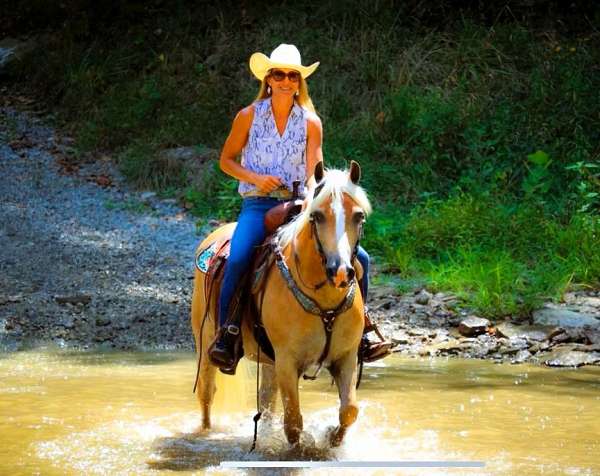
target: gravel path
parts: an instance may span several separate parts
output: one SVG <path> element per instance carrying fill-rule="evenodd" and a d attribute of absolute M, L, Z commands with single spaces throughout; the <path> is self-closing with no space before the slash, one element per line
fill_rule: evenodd
<path fill-rule="evenodd" d="M 189 319 L 194 249 L 200 237 L 196 232 L 193 217 L 183 213 L 176 204 L 159 200 L 151 194 L 129 190 L 108 160 L 82 164 L 74 170 L 59 163 L 69 157 L 70 145 L 35 119 L 9 109 L 0 109 L 0 122 L 3 126 L 0 148 L 0 224 L 0 346 L 13 349 L 46 341 L 87 346 L 100 344 L 120 348 L 164 347 L 169 348 L 192 348 Z M 103 188 L 94 181 L 99 177 L 110 177 L 113 186 Z"/>

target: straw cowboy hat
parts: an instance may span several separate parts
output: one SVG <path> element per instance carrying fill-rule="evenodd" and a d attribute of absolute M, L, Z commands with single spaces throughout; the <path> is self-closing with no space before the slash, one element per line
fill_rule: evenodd
<path fill-rule="evenodd" d="M 316 70 L 320 63 L 316 62 L 309 66 L 303 66 L 301 63 L 301 56 L 299 51 L 296 46 L 289 44 L 281 44 L 274 49 L 269 57 L 262 53 L 256 52 L 250 57 L 249 64 L 251 70 L 257 79 L 262 81 L 270 69 L 277 68 L 293 69 L 299 71 L 304 80 Z"/>

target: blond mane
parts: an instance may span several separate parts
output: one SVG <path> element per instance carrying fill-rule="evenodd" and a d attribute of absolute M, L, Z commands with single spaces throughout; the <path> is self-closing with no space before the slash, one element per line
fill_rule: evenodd
<path fill-rule="evenodd" d="M 308 222 L 311 214 L 314 211 L 319 207 L 330 197 L 334 199 L 346 193 L 362 208 L 367 216 L 371 211 L 371 206 L 366 193 L 363 188 L 355 184 L 351 181 L 347 170 L 331 169 L 327 169 L 323 179 L 319 186 L 324 185 L 313 201 L 313 195 L 315 187 L 314 180 L 309 185 L 304 210 L 289 223 L 283 226 L 278 230 L 277 235 L 279 246 L 283 248 L 290 244 Z"/>

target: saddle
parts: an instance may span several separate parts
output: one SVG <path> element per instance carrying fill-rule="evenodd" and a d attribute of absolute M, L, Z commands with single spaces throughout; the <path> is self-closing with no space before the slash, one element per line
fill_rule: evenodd
<path fill-rule="evenodd" d="M 270 358 L 274 360 L 274 351 L 264 329 L 261 324 L 260 311 L 255 304 L 254 296 L 261 296 L 266 283 L 266 278 L 275 259 L 270 244 L 277 229 L 292 220 L 302 210 L 302 201 L 298 196 L 297 189 L 299 184 L 294 184 L 294 194 L 292 200 L 283 203 L 268 211 L 264 219 L 267 236 L 262 245 L 255 251 L 250 268 L 237 287 L 229 308 L 225 328 L 240 330 L 242 319 L 248 319 L 248 322 L 254 324 L 255 337 L 262 352 Z M 205 294 L 208 304 L 218 301 L 224 273 L 225 264 L 229 256 L 231 237 L 225 237 L 212 243 L 197 252 L 195 262 L 196 268 L 205 274 Z M 243 356 L 242 339 L 237 338 L 234 350 L 236 361 Z M 219 324 L 215 318 L 215 331 L 219 331 Z M 235 373 L 234 368 L 224 373 Z"/>

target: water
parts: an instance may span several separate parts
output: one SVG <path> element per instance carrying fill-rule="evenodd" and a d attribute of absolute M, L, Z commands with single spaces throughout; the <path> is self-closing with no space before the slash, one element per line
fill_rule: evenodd
<path fill-rule="evenodd" d="M 241 378 L 219 377 L 215 417 L 215 429 L 209 433 L 196 432 L 201 419 L 196 399 L 191 393 L 196 361 L 191 353 L 83 353 L 52 350 L 0 354 L 0 474 L 125 474 L 268 474 L 391 474 L 391 469 L 336 469 L 268 471 L 222 469 L 218 465 L 221 460 L 311 460 L 482 461 L 487 465 L 482 469 L 396 469 L 396 474 L 526 474 L 587 475 L 600 474 L 600 369 L 558 370 L 523 365 L 513 366 L 465 360 L 389 358 L 383 364 L 368 366 L 358 395 L 361 409 L 358 422 L 349 432 L 342 447 L 332 450 L 325 445 L 327 429 L 337 421 L 337 393 L 324 372 L 317 382 L 301 382 L 301 399 L 306 431 L 301 449 L 289 449 L 279 420 L 261 429 L 257 452 L 248 454 L 252 441 L 255 388 L 251 365 L 240 369 Z"/>

